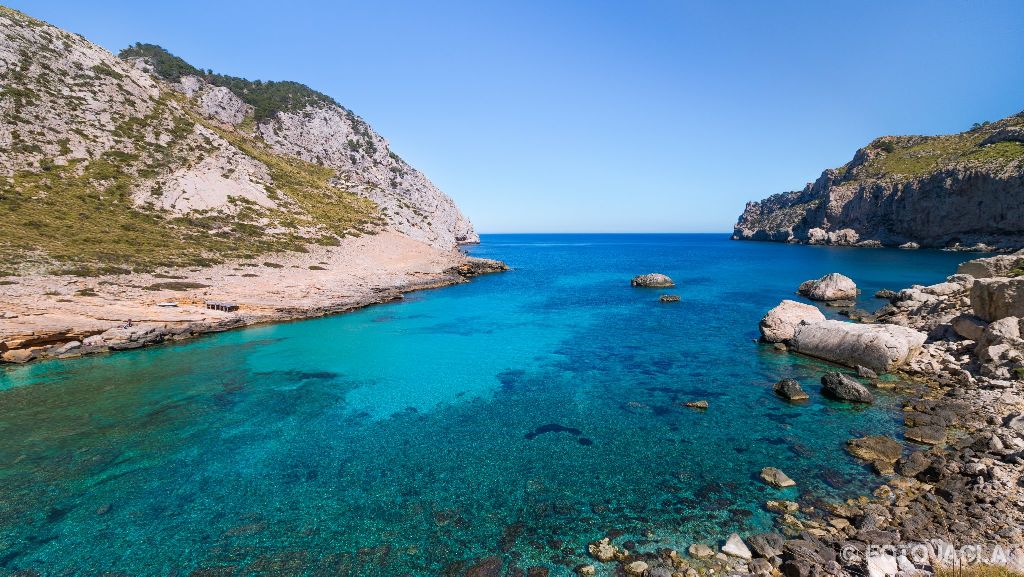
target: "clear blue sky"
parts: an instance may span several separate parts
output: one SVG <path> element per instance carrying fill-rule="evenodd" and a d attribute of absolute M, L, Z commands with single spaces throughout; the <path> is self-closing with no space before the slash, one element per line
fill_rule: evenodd
<path fill-rule="evenodd" d="M 300 81 L 332 96 L 370 122 L 398 152 L 454 198 L 482 232 L 605 231 L 728 231 L 747 200 L 801 187 L 824 168 L 848 162 L 857 148 L 882 134 L 953 132 L 1024 110 L 1024 1 L 714 2 L 646 1 L 360 2 L 306 1 L 276 2 L 18 0 L 7 4 L 84 36 L 113 51 L 136 41 L 157 43 L 202 68 L 252 78 Z"/>

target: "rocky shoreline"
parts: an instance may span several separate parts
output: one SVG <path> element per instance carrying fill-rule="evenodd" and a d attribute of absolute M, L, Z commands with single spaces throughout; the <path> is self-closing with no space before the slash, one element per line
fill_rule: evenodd
<path fill-rule="evenodd" d="M 213 269 L 167 271 L 156 275 L 111 276 L 86 279 L 43 276 L 6 280 L 0 288 L 0 364 L 18 364 L 47 359 L 64 359 L 140 348 L 244 327 L 320 317 L 402 299 L 406 293 L 464 283 L 475 276 L 509 270 L 501 261 L 469 257 L 457 251 L 440 251 L 398 235 L 385 233 L 352 240 L 340 247 L 314 248 L 308 253 L 279 255 L 261 264 L 234 263 Z M 237 302 L 238 311 L 213 311 L 205 304 L 212 300 Z"/>
<path fill-rule="evenodd" d="M 694 543 L 685 553 L 670 549 L 640 551 L 632 544 L 616 545 L 610 537 L 595 541 L 587 549 L 594 562 L 575 567 L 578 575 L 595 575 L 613 565 L 612 574 L 639 577 L 695 577 L 699 575 L 742 575 L 914 577 L 932 574 L 939 570 L 976 564 L 1003 566 L 1016 573 L 1024 570 L 1024 344 L 1021 336 L 1024 313 L 1024 277 L 1013 276 L 1024 266 L 1024 251 L 966 262 L 946 282 L 886 293 L 890 302 L 873 315 L 848 315 L 861 323 L 829 321 L 813 306 L 786 300 L 761 321 L 762 340 L 784 354 L 801 352 L 800 335 L 811 330 L 838 349 L 828 360 L 851 367 L 851 374 L 829 373 L 822 377 L 823 388 L 860 387 L 867 397 L 831 395 L 852 402 L 871 402 L 871 389 L 890 388 L 903 395 L 904 441 L 876 435 L 850 440 L 845 450 L 873 467 L 882 483 L 872 494 L 835 504 L 804 494 L 796 501 L 768 501 L 764 507 L 775 515 L 775 530 L 764 534 L 728 536 L 717 550 L 713 544 Z M 879 379 L 876 371 L 863 365 L 865 349 L 885 351 L 883 371 L 896 378 Z M 784 398 L 799 399 L 803 389 L 794 381 L 780 381 L 775 392 Z M 783 471 L 768 467 L 760 478 L 773 487 L 791 482 Z M 903 348 L 879 338 L 877 332 L 895 336 Z M 837 278 L 827 278 L 816 281 L 834 285 Z M 805 282 L 800 291 L 807 294 L 812 287 Z"/>

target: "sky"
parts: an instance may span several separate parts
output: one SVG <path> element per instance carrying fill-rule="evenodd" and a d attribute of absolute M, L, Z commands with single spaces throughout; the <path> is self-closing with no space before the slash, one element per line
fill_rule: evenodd
<path fill-rule="evenodd" d="M 824 170 L 850 161 L 857 148 L 884 134 L 942 134 L 1024 111 L 1024 1 L 906 0 L 846 2 L 750 2 L 486 0 L 362 2 L 295 0 L 289 2 L 6 0 L 7 5 L 81 35 L 114 52 L 137 41 L 159 44 L 198 67 L 253 79 L 299 81 L 329 95 L 367 120 L 398 153 L 452 196 L 481 232 L 730 232 L 746 201 L 805 186 Z"/>

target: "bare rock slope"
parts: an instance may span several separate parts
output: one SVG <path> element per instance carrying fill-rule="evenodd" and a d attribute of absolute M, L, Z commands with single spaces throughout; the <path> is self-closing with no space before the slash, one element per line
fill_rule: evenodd
<path fill-rule="evenodd" d="M 1024 248 L 1024 112 L 962 133 L 942 136 L 884 136 L 857 151 L 852 161 L 837 169 L 826 169 L 817 180 L 801 190 L 776 194 L 758 202 L 748 202 L 735 227 L 733 239 L 857 246 Z"/>

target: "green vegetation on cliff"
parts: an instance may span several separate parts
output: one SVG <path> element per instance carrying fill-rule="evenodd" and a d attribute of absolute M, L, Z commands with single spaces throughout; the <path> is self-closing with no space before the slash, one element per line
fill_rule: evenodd
<path fill-rule="evenodd" d="M 203 79 L 213 85 L 226 87 L 242 100 L 254 108 L 254 114 L 256 122 L 273 117 L 276 113 L 302 110 L 310 105 L 323 104 L 339 105 L 332 98 L 300 83 L 289 81 L 254 81 L 232 76 L 214 73 L 210 70 L 204 71 L 191 65 L 183 59 L 172 54 L 160 46 L 152 44 L 137 43 L 120 51 L 119 56 L 124 59 L 137 58 L 145 58 L 153 67 L 153 72 L 158 76 L 170 82 L 177 82 L 184 76 L 195 76 Z"/>

